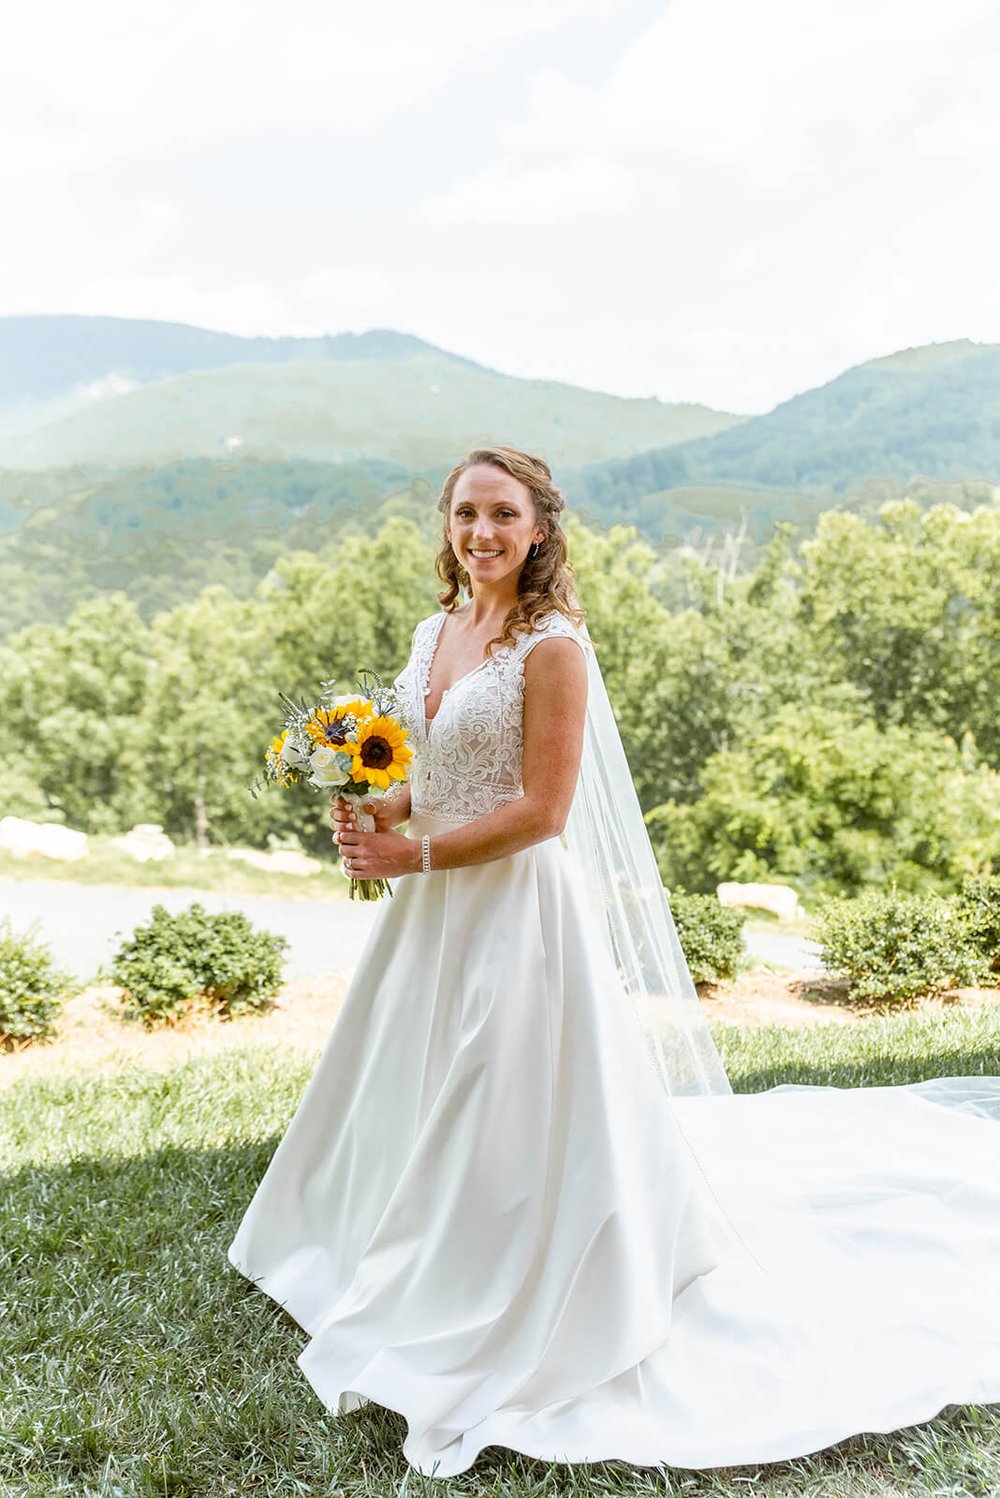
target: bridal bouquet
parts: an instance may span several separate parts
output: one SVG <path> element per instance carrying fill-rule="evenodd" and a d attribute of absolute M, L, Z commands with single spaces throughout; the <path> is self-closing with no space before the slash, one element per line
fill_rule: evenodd
<path fill-rule="evenodd" d="M 372 832 L 376 821 L 360 804 L 386 794 L 391 787 L 407 779 L 413 752 L 407 742 L 408 730 L 391 710 L 395 706 L 394 695 L 373 671 L 362 671 L 362 690 L 366 690 L 368 678 L 376 685 L 371 696 L 333 696 L 334 681 L 322 682 L 319 700 L 311 706 L 302 699 L 297 703 L 283 693 L 278 694 L 286 710 L 284 726 L 265 751 L 265 783 L 284 788 L 302 782 L 319 789 L 330 790 L 354 801 L 358 829 Z M 392 891 L 386 879 L 351 879 L 349 897 L 375 900 Z M 258 779 L 250 789 L 255 797 L 262 782 Z"/>

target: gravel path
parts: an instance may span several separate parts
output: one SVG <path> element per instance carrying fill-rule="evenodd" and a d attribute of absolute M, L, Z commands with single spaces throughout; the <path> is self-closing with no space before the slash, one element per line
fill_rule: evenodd
<path fill-rule="evenodd" d="M 778 931 L 748 931 L 744 930 L 744 945 L 747 952 L 757 961 L 800 976 L 813 976 L 826 973 L 819 957 L 820 948 L 817 943 L 808 939 Z"/>
<path fill-rule="evenodd" d="M 228 894 L 188 888 L 128 887 L 73 884 L 69 882 L 0 878 L 0 916 L 9 915 L 18 930 L 37 920 L 58 961 L 83 981 L 93 980 L 101 963 L 109 960 L 123 936 L 149 917 L 153 905 L 158 902 L 174 913 L 197 900 L 209 911 L 240 910 L 262 928 L 287 935 L 291 943 L 285 970 L 286 979 L 295 980 L 349 972 L 356 963 L 377 910 L 377 904 L 324 899 L 288 899 L 270 896 Z M 823 972 L 815 942 L 776 931 L 749 931 L 745 938 L 747 950 L 758 961 L 804 977 Z"/>

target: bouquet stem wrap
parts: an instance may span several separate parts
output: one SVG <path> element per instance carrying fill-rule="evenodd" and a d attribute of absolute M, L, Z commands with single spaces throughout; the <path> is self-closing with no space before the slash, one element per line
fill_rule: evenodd
<path fill-rule="evenodd" d="M 376 879 L 354 878 L 347 874 L 349 881 L 349 898 L 368 901 L 378 899 L 386 894 L 393 895 L 389 881 L 383 878 Z M 364 809 L 363 802 L 370 796 L 353 794 L 345 787 L 338 793 L 351 803 L 358 831 L 371 832 L 376 831 L 376 820 L 374 815 Z"/>

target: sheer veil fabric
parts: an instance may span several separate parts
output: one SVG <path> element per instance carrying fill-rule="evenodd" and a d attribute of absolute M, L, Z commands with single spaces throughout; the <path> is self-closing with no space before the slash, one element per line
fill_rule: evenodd
<path fill-rule="evenodd" d="M 663 886 L 610 698 L 588 628 L 580 625 L 588 668 L 588 697 L 580 776 L 564 835 L 575 868 L 582 871 L 589 901 L 668 1098 L 727 1096 L 733 1091 L 688 968 Z M 939 1077 L 907 1089 L 922 1100 L 1000 1123 L 1000 1077 Z M 673 1115 L 728 1226 L 753 1257 L 748 1240 L 760 1226 L 760 1212 L 737 1190 L 731 1172 L 717 1180 L 697 1153 L 685 1127 L 685 1109 L 672 1108 Z M 808 1202 L 784 1187 L 776 1174 L 769 1183 L 767 1196 L 769 1212 L 794 1210 L 812 1216 Z M 817 1087 L 786 1085 L 771 1092 L 798 1091 L 815 1096 Z M 743 1234 L 736 1222 L 743 1217 Z"/>
<path fill-rule="evenodd" d="M 580 776 L 564 834 L 575 866 L 583 870 L 599 926 L 604 930 L 624 987 L 631 999 L 668 1095 L 727 1094 L 733 1091 L 699 1001 L 670 912 L 615 717 L 587 626 L 580 630 L 586 643 L 588 695 Z"/>
<path fill-rule="evenodd" d="M 588 629 L 581 626 L 588 666 L 588 699 L 580 777 L 564 835 L 575 866 L 585 871 L 588 895 L 638 1019 L 666 1092 L 671 1096 L 731 1094 L 732 1086 L 713 1040 L 681 947 L 632 778 L 616 719 Z M 1000 1119 L 1000 1078 L 977 1076 L 936 1078 L 932 1089 L 920 1084 L 923 1094 L 942 1106 L 956 1106 L 987 1119 Z"/>
<path fill-rule="evenodd" d="M 524 666 L 529 651 L 554 634 L 575 639 L 589 663 L 582 770 L 564 833 L 486 863 L 400 878 L 379 908 L 324 1051 L 228 1249 L 229 1262 L 286 1309 L 308 1336 L 297 1363 L 326 1409 L 343 1414 L 373 1399 L 406 1416 L 405 1458 L 421 1474 L 446 1478 L 468 1470 L 482 1449 L 497 1444 L 543 1460 L 709 1468 L 791 1459 L 864 1431 L 890 1431 L 935 1416 L 946 1404 L 1000 1402 L 1000 1079 L 940 1076 L 910 1086 L 842 1088 L 793 1084 L 754 1093 L 734 1093 L 697 998 L 666 901 L 606 688 L 587 632 L 556 613 L 449 687 L 430 723 L 423 710 L 442 614 L 420 621 L 396 689 L 413 725 L 409 837 L 460 826 L 519 796 Z"/>

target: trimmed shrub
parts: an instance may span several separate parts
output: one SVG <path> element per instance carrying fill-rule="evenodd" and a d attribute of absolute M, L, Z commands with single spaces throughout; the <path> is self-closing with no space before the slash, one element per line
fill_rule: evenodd
<path fill-rule="evenodd" d="M 869 891 L 853 899 L 838 898 L 822 901 L 815 912 L 816 927 L 823 963 L 829 970 L 843 974 L 850 980 L 850 996 L 904 1004 L 911 1000 L 975 982 L 984 976 L 985 962 L 972 937 L 957 900 L 931 895 L 901 894 L 894 887 L 887 891 Z"/>
<path fill-rule="evenodd" d="M 247 917 L 239 912 L 208 913 L 198 902 L 172 916 L 161 903 L 154 905 L 148 925 L 136 927 L 131 937 L 122 944 L 112 961 L 111 980 L 125 990 L 124 1005 L 126 1017 L 140 1020 L 148 1027 L 173 1021 L 199 1001 L 205 1001 L 223 1018 L 267 1008 L 280 987 L 283 955 L 289 944 L 284 936 L 254 929 Z"/>
<path fill-rule="evenodd" d="M 743 940 L 744 912 L 721 905 L 716 895 L 673 893 L 669 902 L 685 958 L 695 983 L 735 977 L 742 963 L 744 950 Z"/>
<path fill-rule="evenodd" d="M 1000 875 L 966 876 L 957 897 L 958 906 L 964 917 L 970 935 L 992 975 L 1000 972 Z"/>
<path fill-rule="evenodd" d="M 5 916 L 0 922 L 0 1047 L 9 1048 L 12 1042 L 53 1036 L 64 1003 L 74 987 L 72 976 L 56 966 L 48 945 L 37 937 L 37 921 L 22 934 L 16 933 L 9 918 Z"/>

